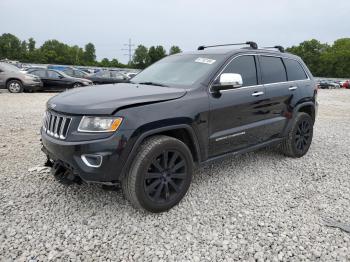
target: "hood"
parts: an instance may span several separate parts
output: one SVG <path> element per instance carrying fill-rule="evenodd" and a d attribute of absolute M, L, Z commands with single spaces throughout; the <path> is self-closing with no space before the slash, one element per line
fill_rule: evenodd
<path fill-rule="evenodd" d="M 176 99 L 186 95 L 186 90 L 179 88 L 162 87 L 149 85 L 145 85 L 126 83 L 120 83 L 118 84 L 112 84 L 89 87 L 76 88 L 62 93 L 50 99 L 47 104 L 47 107 L 59 112 L 71 114 L 96 115 L 107 115 L 111 114 L 122 107 L 135 105 L 145 103 L 152 103 Z"/>

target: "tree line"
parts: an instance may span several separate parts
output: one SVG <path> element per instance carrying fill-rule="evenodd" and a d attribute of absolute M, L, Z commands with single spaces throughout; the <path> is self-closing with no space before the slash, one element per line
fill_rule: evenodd
<path fill-rule="evenodd" d="M 345 78 L 350 78 L 350 38 L 342 38 L 337 40 L 331 45 L 326 43 L 322 43 L 315 39 L 303 42 L 296 46 L 285 49 L 289 52 L 297 55 L 301 57 L 308 67 L 314 76 L 326 77 Z"/>
<path fill-rule="evenodd" d="M 4 59 L 17 60 L 24 63 L 53 64 L 81 65 L 88 66 L 117 67 L 130 67 L 142 69 L 167 55 L 167 54 L 163 46 L 150 47 L 149 49 L 142 45 L 138 46 L 134 53 L 133 60 L 128 64 L 124 64 L 120 62 L 115 58 L 112 59 L 104 58 L 100 61 L 97 61 L 96 56 L 96 50 L 94 44 L 88 43 L 82 48 L 76 45 L 71 46 L 56 40 L 46 40 L 40 47 L 36 47 L 36 41 L 32 38 L 22 41 L 13 34 L 5 33 L 0 36 L 0 59 Z M 176 46 L 172 46 L 169 51 L 170 54 L 181 52 L 180 48 Z"/>
<path fill-rule="evenodd" d="M 22 41 L 14 35 L 7 33 L 0 35 L 0 59 L 6 58 L 12 60 L 17 60 L 21 62 L 45 64 L 62 64 L 110 67 L 129 67 L 142 69 L 157 61 L 165 56 L 181 52 L 181 49 L 177 46 L 172 46 L 168 53 L 162 45 L 148 47 L 140 45 L 135 49 L 132 61 L 128 64 L 121 63 L 115 58 L 111 59 L 105 58 L 98 62 L 96 58 L 96 50 L 94 44 L 88 42 L 83 48 L 76 45 L 71 46 L 56 40 L 46 40 L 40 47 L 36 47 L 36 41 L 32 38 Z M 329 77 L 350 78 L 350 38 L 343 38 L 337 40 L 331 45 L 314 39 L 302 42 L 298 45 L 286 48 L 286 51 L 301 57 L 315 76 Z"/>

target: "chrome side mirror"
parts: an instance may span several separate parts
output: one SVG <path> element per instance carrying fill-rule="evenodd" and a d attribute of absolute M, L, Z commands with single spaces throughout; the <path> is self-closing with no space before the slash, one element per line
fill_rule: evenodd
<path fill-rule="evenodd" d="M 219 92 L 221 90 L 226 90 L 241 87 L 243 84 L 242 76 L 240 74 L 234 73 L 224 73 L 220 75 L 220 77 L 218 83 L 213 85 L 211 89 L 215 92 Z"/>

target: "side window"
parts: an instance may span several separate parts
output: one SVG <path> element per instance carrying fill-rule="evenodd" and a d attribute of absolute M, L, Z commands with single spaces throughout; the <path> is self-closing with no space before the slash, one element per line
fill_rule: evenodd
<path fill-rule="evenodd" d="M 303 80 L 308 78 L 304 70 L 298 61 L 291 59 L 284 59 L 284 61 L 287 71 L 288 80 L 291 81 L 299 80 Z"/>
<path fill-rule="evenodd" d="M 44 70 L 33 70 L 35 71 L 31 71 L 28 73 L 33 74 L 42 78 L 45 78 L 46 76 L 46 71 Z"/>
<path fill-rule="evenodd" d="M 121 74 L 114 71 L 111 71 L 111 76 L 112 78 L 121 79 L 121 80 L 124 79 L 124 76 Z"/>
<path fill-rule="evenodd" d="M 57 79 L 61 78 L 60 77 L 60 74 L 54 71 L 49 70 L 48 73 L 48 78 Z"/>
<path fill-rule="evenodd" d="M 263 83 L 266 84 L 274 83 L 283 82 L 287 81 L 286 71 L 283 63 L 281 58 L 276 57 L 262 56 L 260 61 L 262 73 Z"/>
<path fill-rule="evenodd" d="M 242 77 L 243 82 L 243 86 L 248 86 L 257 85 L 257 73 L 255 60 L 254 56 L 248 55 L 244 55 L 246 56 L 241 56 L 234 59 L 229 63 L 223 72 L 224 73 L 237 73 L 241 75 Z"/>
<path fill-rule="evenodd" d="M 74 76 L 79 77 L 83 77 L 83 73 L 82 73 L 79 71 L 78 70 L 74 70 Z"/>
<path fill-rule="evenodd" d="M 110 78 L 111 76 L 111 75 L 110 71 L 106 70 L 105 70 L 102 75 L 102 77 L 106 78 Z"/>
<path fill-rule="evenodd" d="M 70 76 L 74 76 L 74 71 L 71 69 L 69 68 L 67 68 L 61 71 L 65 72 L 64 73 Z"/>

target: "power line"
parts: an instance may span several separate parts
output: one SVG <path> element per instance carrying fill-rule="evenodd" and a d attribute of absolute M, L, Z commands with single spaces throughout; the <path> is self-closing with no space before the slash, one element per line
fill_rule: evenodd
<path fill-rule="evenodd" d="M 131 48 L 135 46 L 134 43 L 133 45 L 130 37 L 129 40 L 128 44 L 124 44 L 124 46 L 126 46 L 129 48 L 120 49 L 123 51 L 128 51 L 128 54 L 123 54 L 129 56 L 129 62 L 130 64 L 132 59 L 133 53 L 135 49 Z"/>

